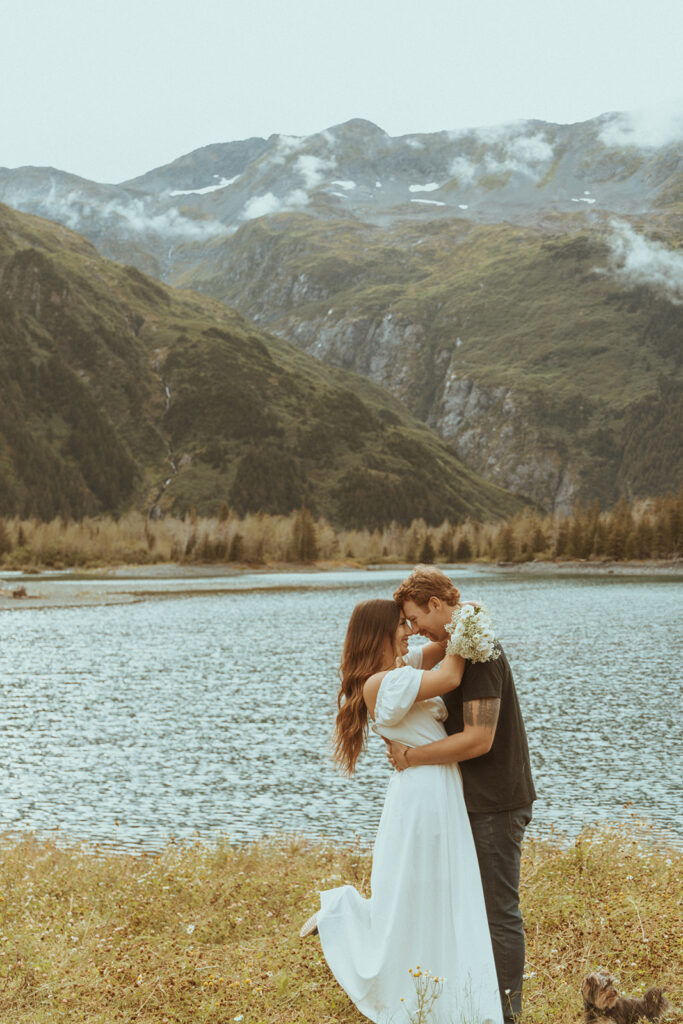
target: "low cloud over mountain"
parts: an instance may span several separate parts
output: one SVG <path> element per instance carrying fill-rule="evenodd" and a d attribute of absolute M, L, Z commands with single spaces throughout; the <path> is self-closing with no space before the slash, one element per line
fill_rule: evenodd
<path fill-rule="evenodd" d="M 152 234 L 164 240 L 183 241 L 204 241 L 227 233 L 227 226 L 216 220 L 200 219 L 183 215 L 174 205 L 162 209 L 150 198 L 127 195 L 123 190 L 112 189 L 114 196 L 99 196 L 84 182 L 82 186 L 64 186 L 55 175 L 38 194 L 16 180 L 2 191 L 2 201 L 21 211 L 34 213 L 59 222 L 73 230 L 86 233 L 86 225 L 96 223 L 99 228 L 133 236 Z"/>
<path fill-rule="evenodd" d="M 683 115 L 674 109 L 644 112 L 608 114 L 574 126 L 525 121 L 491 127 L 392 138 L 374 124 L 358 119 L 303 138 L 283 135 L 208 146 L 120 186 L 102 185 L 43 168 L 0 169 L 0 200 L 20 209 L 50 217 L 90 236 L 99 228 L 188 240 L 206 240 L 253 219 L 287 211 L 308 209 L 320 218 L 352 217 L 384 225 L 408 217 L 459 217 L 478 222 L 532 222 L 548 214 L 572 212 L 637 215 L 653 210 L 683 172 L 680 143 L 683 138 Z M 428 200 L 414 199 L 410 192 L 428 183 L 435 193 Z"/>
<path fill-rule="evenodd" d="M 683 250 L 672 250 L 639 234 L 626 222 L 613 219 L 608 241 L 611 252 L 611 272 L 618 278 L 627 283 L 636 284 L 645 284 L 655 288 L 676 305 L 683 305 Z"/>
<path fill-rule="evenodd" d="M 661 107 L 629 112 L 616 113 L 605 117 L 603 126 L 599 133 L 599 140 L 606 146 L 611 148 L 632 147 L 639 149 L 654 149 L 682 143 L 683 137 L 683 110 L 681 104 L 672 104 Z"/>

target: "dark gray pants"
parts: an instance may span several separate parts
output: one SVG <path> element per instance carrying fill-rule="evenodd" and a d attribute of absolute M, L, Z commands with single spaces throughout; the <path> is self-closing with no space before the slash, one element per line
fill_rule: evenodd
<path fill-rule="evenodd" d="M 505 1024 L 521 1021 L 522 1003 L 522 984 L 525 956 L 525 942 L 522 917 L 519 905 L 519 890 L 521 847 L 525 829 L 531 819 L 531 806 L 508 811 L 469 814 L 480 869 Z"/>

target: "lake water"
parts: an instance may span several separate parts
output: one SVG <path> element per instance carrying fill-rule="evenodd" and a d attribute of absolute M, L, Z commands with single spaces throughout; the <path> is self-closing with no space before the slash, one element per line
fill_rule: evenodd
<path fill-rule="evenodd" d="M 318 573 L 258 573 L 202 579 L 107 581 L 108 594 L 117 586 L 140 597 L 134 603 L 36 608 L 14 603 L 0 612 L 0 832 L 32 830 L 128 849 L 156 849 L 170 838 L 227 836 L 245 841 L 275 831 L 300 830 L 322 836 L 372 840 L 390 773 L 382 742 L 374 736 L 351 782 L 334 771 L 328 754 L 337 692 L 336 672 L 347 620 L 357 600 L 389 595 L 405 574 L 404 569 Z M 680 651 L 680 579 L 659 576 L 545 576 L 461 569 L 450 572 L 465 597 L 482 599 L 489 607 L 512 666 L 526 722 L 538 795 L 533 830 L 574 835 L 587 823 L 643 820 L 656 832 L 683 843 Z M 67 596 L 75 581 L 67 578 L 51 584 Z"/>

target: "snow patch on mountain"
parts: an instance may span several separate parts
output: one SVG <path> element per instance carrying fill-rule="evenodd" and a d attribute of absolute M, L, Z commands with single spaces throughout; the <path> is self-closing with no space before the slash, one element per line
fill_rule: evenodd
<path fill-rule="evenodd" d="M 438 189 L 442 186 L 435 182 L 430 182 L 423 185 L 415 184 L 411 184 L 409 187 L 409 191 L 412 193 L 423 192 L 430 192 Z"/>
<path fill-rule="evenodd" d="M 333 180 L 331 184 L 348 191 L 352 190 L 356 188 L 356 182 L 351 180 Z"/>
<path fill-rule="evenodd" d="M 413 203 L 419 203 L 429 205 L 444 206 L 447 205 L 443 202 L 434 200 L 418 199 L 411 199 L 410 201 Z"/>
<path fill-rule="evenodd" d="M 683 252 L 669 249 L 659 243 L 649 240 L 635 231 L 628 223 L 616 219 L 611 221 L 611 233 L 607 240 L 611 251 L 610 270 L 614 275 L 629 284 L 647 284 L 663 292 L 670 301 L 677 305 L 683 305 Z M 596 268 L 597 273 L 606 273 L 602 268 Z"/>
<path fill-rule="evenodd" d="M 170 191 L 168 194 L 172 197 L 195 194 L 200 195 L 205 195 L 220 190 L 233 184 L 241 176 L 239 175 L 229 179 L 223 178 L 217 183 L 197 189 L 179 190 Z"/>

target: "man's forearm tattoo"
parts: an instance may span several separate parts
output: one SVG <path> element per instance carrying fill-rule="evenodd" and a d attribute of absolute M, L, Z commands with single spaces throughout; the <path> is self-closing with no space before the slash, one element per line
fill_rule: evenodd
<path fill-rule="evenodd" d="M 467 726 L 481 726 L 492 731 L 496 726 L 498 718 L 500 703 L 500 699 L 496 698 L 487 698 L 479 700 L 464 702 L 463 707 L 464 724 Z"/>

